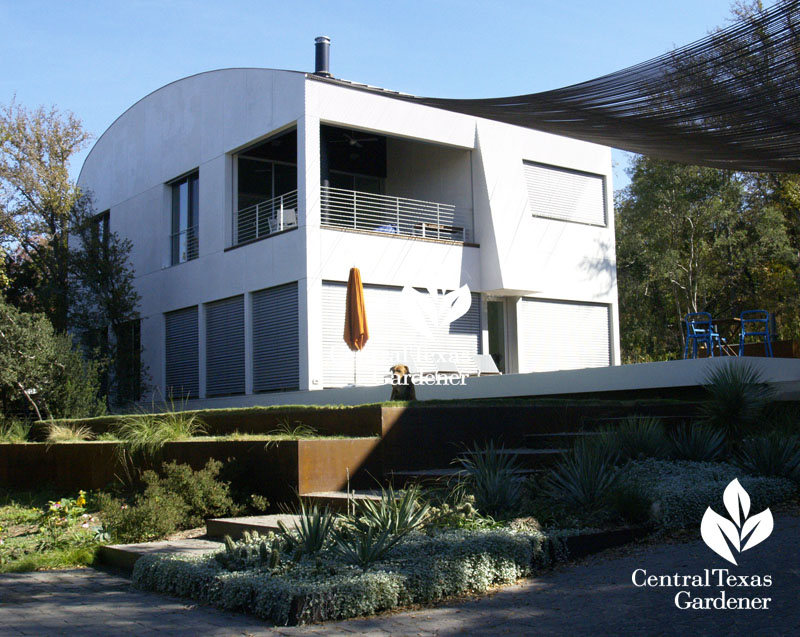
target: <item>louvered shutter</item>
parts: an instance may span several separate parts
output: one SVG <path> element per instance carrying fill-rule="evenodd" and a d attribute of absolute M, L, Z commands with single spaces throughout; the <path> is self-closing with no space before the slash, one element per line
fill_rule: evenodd
<path fill-rule="evenodd" d="M 195 306 L 165 314 L 166 339 L 165 346 L 166 372 L 166 395 L 178 400 L 199 396 L 198 319 L 198 308 Z"/>
<path fill-rule="evenodd" d="M 468 373 L 476 371 L 474 355 L 480 353 L 481 334 L 480 329 L 480 294 L 471 294 L 472 302 L 467 313 L 448 326 L 433 330 L 433 338 L 425 338 L 403 317 L 408 311 L 399 287 L 364 285 L 365 306 L 370 338 L 365 348 L 356 354 L 350 351 L 343 339 L 346 291 L 346 283 L 323 282 L 323 382 L 325 387 L 339 387 L 347 385 L 380 385 L 389 374 L 389 368 L 396 364 L 406 364 L 418 371 L 433 371 L 450 367 L 449 371 L 461 371 Z"/>
<path fill-rule="evenodd" d="M 299 389 L 299 331 L 297 282 L 256 292 L 252 295 L 253 331 L 253 391 L 258 392 L 293 389 Z"/>
<path fill-rule="evenodd" d="M 517 303 L 517 323 L 519 372 L 534 372 L 609 366 L 611 362 L 609 305 L 601 305 L 546 301 L 522 298 Z"/>
<path fill-rule="evenodd" d="M 605 180 L 603 176 L 529 162 L 523 162 L 523 169 L 527 187 L 529 203 L 532 215 L 599 226 L 606 226 L 606 209 Z"/>
<path fill-rule="evenodd" d="M 244 296 L 238 296 L 206 304 L 206 395 L 212 396 L 240 394 L 245 392 L 244 310 Z"/>

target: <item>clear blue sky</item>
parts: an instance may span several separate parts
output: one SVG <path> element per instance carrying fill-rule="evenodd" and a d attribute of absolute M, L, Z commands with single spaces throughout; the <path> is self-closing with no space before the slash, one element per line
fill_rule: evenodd
<path fill-rule="evenodd" d="M 547 90 L 586 80 L 641 62 L 705 36 L 709 30 L 729 23 L 731 0 L 671 0 L 664 2 L 633 0 L 568 0 L 562 3 L 539 0 L 373 0 L 285 1 L 259 0 L 197 1 L 181 0 L 0 0 L 0 61 L 0 103 L 9 103 L 13 95 L 24 106 L 52 105 L 74 112 L 96 138 L 136 100 L 169 82 L 198 72 L 227 67 L 263 67 L 313 71 L 315 35 L 331 36 L 331 70 L 335 76 L 414 94 L 442 97 L 494 97 Z M 617 153 L 616 188 L 623 184 L 624 153 Z M 75 159 L 71 173 L 77 175 L 85 153 Z"/>

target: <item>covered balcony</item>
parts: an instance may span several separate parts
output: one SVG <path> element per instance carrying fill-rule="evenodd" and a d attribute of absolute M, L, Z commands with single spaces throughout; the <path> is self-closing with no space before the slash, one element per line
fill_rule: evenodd
<path fill-rule="evenodd" d="M 470 150 L 386 135 L 374 132 L 323 124 L 320 129 L 321 225 L 328 229 L 375 233 L 406 238 L 464 243 L 473 242 L 472 183 Z"/>
<path fill-rule="evenodd" d="M 470 243 L 474 242 L 472 200 L 471 155 L 469 150 L 323 124 L 320 128 L 320 215 L 322 227 L 341 231 L 362 232 L 422 240 Z M 296 227 L 298 222 L 297 131 L 293 129 L 264 140 L 242 151 L 234 157 L 236 198 L 233 225 L 233 245 L 240 245 L 261 239 Z"/>

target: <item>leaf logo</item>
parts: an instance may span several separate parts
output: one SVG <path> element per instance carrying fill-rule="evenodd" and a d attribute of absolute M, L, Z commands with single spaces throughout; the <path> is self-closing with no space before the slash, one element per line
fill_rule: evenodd
<path fill-rule="evenodd" d="M 732 546 L 739 553 L 753 547 L 765 540 L 771 534 L 774 524 L 770 508 L 749 517 L 750 503 L 749 495 L 735 478 L 726 488 L 723 494 L 723 502 L 731 519 L 723 517 L 708 507 L 701 522 L 701 535 L 706 544 L 719 555 L 734 565 L 738 565 L 731 549 Z"/>
<path fill-rule="evenodd" d="M 466 313 L 471 305 L 472 299 L 469 287 L 465 284 L 460 288 L 445 294 L 443 289 L 441 295 L 435 287 L 427 287 L 427 294 L 420 292 L 409 286 L 404 287 L 401 294 L 406 311 L 402 314 L 406 321 L 422 335 L 428 338 L 434 338 L 434 332 L 446 327 Z"/>

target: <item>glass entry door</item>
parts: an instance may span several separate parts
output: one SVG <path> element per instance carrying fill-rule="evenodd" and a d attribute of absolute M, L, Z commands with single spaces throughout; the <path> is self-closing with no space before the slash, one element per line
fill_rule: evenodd
<path fill-rule="evenodd" d="M 489 353 L 492 357 L 499 371 L 504 374 L 508 372 L 507 359 L 506 313 L 504 300 L 487 300 L 487 316 L 489 349 Z"/>

